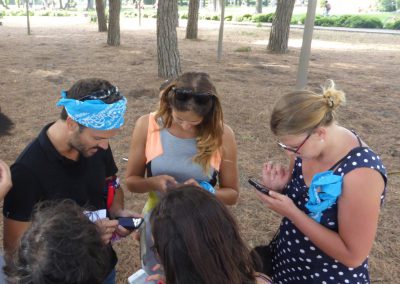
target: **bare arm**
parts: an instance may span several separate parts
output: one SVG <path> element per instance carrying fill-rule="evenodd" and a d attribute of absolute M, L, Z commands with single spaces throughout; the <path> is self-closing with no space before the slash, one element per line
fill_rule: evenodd
<path fill-rule="evenodd" d="M 0 161 L 0 201 L 3 200 L 4 196 L 5 196 L 12 186 L 12 183 L 10 169 L 6 163 L 1 160 Z"/>
<path fill-rule="evenodd" d="M 167 188 L 167 183 L 176 183 L 175 179 L 170 176 L 164 175 L 146 178 L 144 178 L 146 168 L 146 162 L 145 151 L 149 116 L 148 114 L 139 118 L 134 128 L 131 141 L 125 182 L 128 190 L 132 192 L 143 193 L 151 191 L 165 191 Z"/>
<path fill-rule="evenodd" d="M 216 197 L 226 204 L 231 205 L 236 204 L 238 198 L 239 192 L 238 170 L 237 163 L 237 148 L 235 139 L 234 134 L 232 130 L 229 126 L 225 125 L 222 143 L 223 152 L 222 153 L 222 159 L 220 167 L 219 180 L 219 187 L 216 193 Z"/>
<path fill-rule="evenodd" d="M 9 260 L 10 258 L 17 249 L 19 246 L 20 240 L 25 231 L 29 228 L 31 222 L 26 222 L 18 221 L 4 217 L 3 220 L 4 224 L 3 231 L 3 246 L 6 260 Z"/>
<path fill-rule="evenodd" d="M 356 267 L 360 265 L 368 255 L 372 247 L 374 239 L 376 234 L 380 209 L 380 197 L 384 188 L 384 182 L 381 176 L 377 171 L 367 168 L 360 168 L 352 171 L 344 177 L 342 194 L 338 202 L 338 215 L 339 233 L 332 231 L 316 222 L 295 206 L 289 197 L 271 191 L 271 197 L 260 194 L 258 194 L 259 198 L 270 208 L 280 214 L 290 219 L 303 234 L 307 236 L 314 244 L 328 255 L 349 267 Z"/>

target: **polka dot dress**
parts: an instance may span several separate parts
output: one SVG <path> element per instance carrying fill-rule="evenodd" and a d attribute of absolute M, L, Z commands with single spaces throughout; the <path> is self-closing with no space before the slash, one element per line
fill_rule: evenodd
<path fill-rule="evenodd" d="M 328 256 L 320 250 L 305 236 L 295 227 L 289 219 L 283 218 L 277 238 L 274 242 L 273 247 L 274 254 L 273 263 L 273 283 L 369 283 L 368 264 L 368 258 L 358 268 L 350 268 L 343 265 L 334 259 Z M 386 183 L 387 178 L 385 168 L 381 162 L 380 158 L 368 148 L 364 147 L 358 147 L 350 151 L 347 156 L 335 170 L 335 174 L 343 176 L 352 170 L 358 168 L 368 167 L 379 171 L 382 175 Z M 302 162 L 301 158 L 297 158 L 295 162 L 292 178 L 285 190 L 285 194 L 290 197 L 301 210 L 308 214 L 310 212 L 306 209 L 305 205 L 308 200 L 308 189 L 303 178 L 302 171 Z M 336 203 L 323 212 L 320 224 L 334 231 L 338 232 L 337 211 L 337 205 Z M 383 202 L 385 191 L 381 197 L 381 202 Z"/>

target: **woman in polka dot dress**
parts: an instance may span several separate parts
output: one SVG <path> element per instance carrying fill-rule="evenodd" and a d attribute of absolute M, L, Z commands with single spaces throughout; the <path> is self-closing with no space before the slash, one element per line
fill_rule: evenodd
<path fill-rule="evenodd" d="M 376 234 L 380 207 L 384 197 L 387 178 L 385 169 L 379 157 L 353 132 L 337 124 L 335 117 L 335 109 L 345 102 L 345 94 L 335 89 L 333 82 L 325 89 L 321 95 L 308 91 L 299 91 L 285 95 L 276 103 L 271 116 L 270 127 L 279 140 L 278 144 L 283 148 L 290 158 L 290 163 L 288 168 L 268 162 L 263 166 L 263 183 L 272 190 L 269 196 L 257 192 L 258 197 L 266 206 L 284 217 L 281 223 L 278 235 L 272 245 L 273 257 L 273 283 L 369 283 L 368 256 Z M 332 200 L 331 204 L 321 211 L 320 219 L 312 219 L 308 205 L 310 198 L 309 188 L 314 175 L 331 169 L 334 175 L 341 176 L 342 186 L 339 185 L 339 196 Z"/>

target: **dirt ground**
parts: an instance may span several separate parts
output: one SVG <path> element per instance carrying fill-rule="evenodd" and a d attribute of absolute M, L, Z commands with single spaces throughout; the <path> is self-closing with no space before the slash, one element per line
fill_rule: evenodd
<path fill-rule="evenodd" d="M 127 96 L 129 105 L 125 125 L 119 135 L 110 142 L 123 178 L 126 165 L 122 158 L 127 156 L 131 133 L 137 117 L 155 109 L 158 101 L 158 88 L 163 79 L 157 78 L 157 63 L 155 22 L 145 22 L 141 28 L 137 27 L 137 19 L 123 20 L 121 26 L 121 46 L 117 48 L 106 46 L 106 33 L 97 33 L 97 26 L 88 22 L 87 18 L 31 18 L 32 36 L 26 36 L 26 18 L 4 18 L 0 27 L 0 104 L 3 112 L 11 118 L 15 124 L 10 136 L 0 138 L 0 157 L 11 164 L 27 143 L 33 139 L 45 124 L 56 119 L 60 111 L 55 105 L 62 89 L 67 89 L 79 78 L 98 77 L 110 80 Z M 222 63 L 216 63 L 218 25 L 200 24 L 198 41 L 185 40 L 185 27 L 178 28 L 179 46 L 183 71 L 206 71 L 212 76 L 221 97 L 226 121 L 235 131 L 238 147 L 241 193 L 238 205 L 231 207 L 239 222 L 244 236 L 250 246 L 267 242 L 274 234 L 280 217 L 263 208 L 246 182 L 248 176 L 259 176 L 262 163 L 267 159 L 285 162 L 286 156 L 277 148 L 268 126 L 270 111 L 277 96 L 294 89 L 302 34 L 302 30 L 292 30 L 289 43 L 291 52 L 282 56 L 266 53 L 266 43 L 270 29 L 240 26 L 225 26 L 224 54 Z M 399 68 L 400 58 L 400 36 L 392 35 L 315 31 L 309 75 L 309 87 L 315 90 L 328 79 L 333 79 L 347 94 L 348 103 L 339 112 L 339 120 L 342 125 L 356 130 L 365 141 L 380 154 L 390 173 L 386 203 L 382 211 L 378 233 L 370 258 L 371 277 L 373 283 L 399 283 L 399 265 L 400 229 L 398 215 L 400 173 L 400 141 L 399 136 L 400 102 Z M 132 238 L 118 242 L 115 246 L 119 256 L 118 273 L 118 283 L 126 283 L 127 277 L 139 268 L 139 254 L 138 245 Z M 147 196 L 126 192 L 126 207 L 140 211 Z"/>

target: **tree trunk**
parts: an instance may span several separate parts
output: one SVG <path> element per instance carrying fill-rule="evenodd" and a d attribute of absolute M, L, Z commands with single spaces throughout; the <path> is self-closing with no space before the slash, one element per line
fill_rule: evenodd
<path fill-rule="evenodd" d="M 26 7 L 27 23 L 27 34 L 30 35 L 31 35 L 30 25 L 29 10 L 29 2 L 30 1 L 26 0 Z"/>
<path fill-rule="evenodd" d="M 62 0 L 59 0 L 60 8 L 60 9 L 64 9 L 63 8 Z M 27 1 L 29 0 L 25 0 Z"/>
<path fill-rule="evenodd" d="M 199 0 L 190 0 L 189 6 L 188 19 L 186 31 L 186 38 L 189 39 L 197 39 L 198 33 L 198 24 L 199 4 Z"/>
<path fill-rule="evenodd" d="M 9 9 L 9 8 L 6 3 L 2 0 L 0 0 L 0 3 L 4 8 Z"/>
<path fill-rule="evenodd" d="M 94 8 L 93 4 L 93 0 L 88 0 L 87 2 L 87 6 L 86 10 L 88 11 L 89 10 L 93 10 Z"/>
<path fill-rule="evenodd" d="M 121 4 L 121 0 L 109 0 L 109 25 L 108 36 L 107 41 L 108 45 L 115 46 L 119 46 L 120 44 L 120 16 Z"/>
<path fill-rule="evenodd" d="M 218 62 L 220 62 L 222 57 L 222 47 L 223 41 L 224 23 L 225 5 L 225 0 L 218 0 L 220 1 L 221 9 L 221 14 L 220 25 L 218 42 L 217 59 Z"/>
<path fill-rule="evenodd" d="M 158 66 L 158 75 L 163 78 L 169 79 L 178 77 L 181 71 L 180 60 L 178 48 L 178 42 L 176 28 L 176 22 L 175 15 L 177 12 L 177 1 L 165 0 L 159 0 L 157 14 L 157 44 Z"/>
<path fill-rule="evenodd" d="M 262 0 L 257 0 L 256 3 L 256 13 L 258 14 L 262 13 Z"/>
<path fill-rule="evenodd" d="M 107 21 L 105 13 L 105 9 L 103 0 L 96 0 L 96 10 L 97 16 L 98 28 L 99 32 L 106 32 L 107 30 Z"/>
<path fill-rule="evenodd" d="M 216 12 L 217 10 L 217 1 L 219 0 L 212 0 L 213 2 L 213 11 Z"/>
<path fill-rule="evenodd" d="M 295 2 L 295 0 L 278 0 L 274 20 L 273 20 L 267 49 L 272 52 L 277 53 L 286 53 L 288 50 L 288 43 L 290 28 L 290 24 Z"/>

